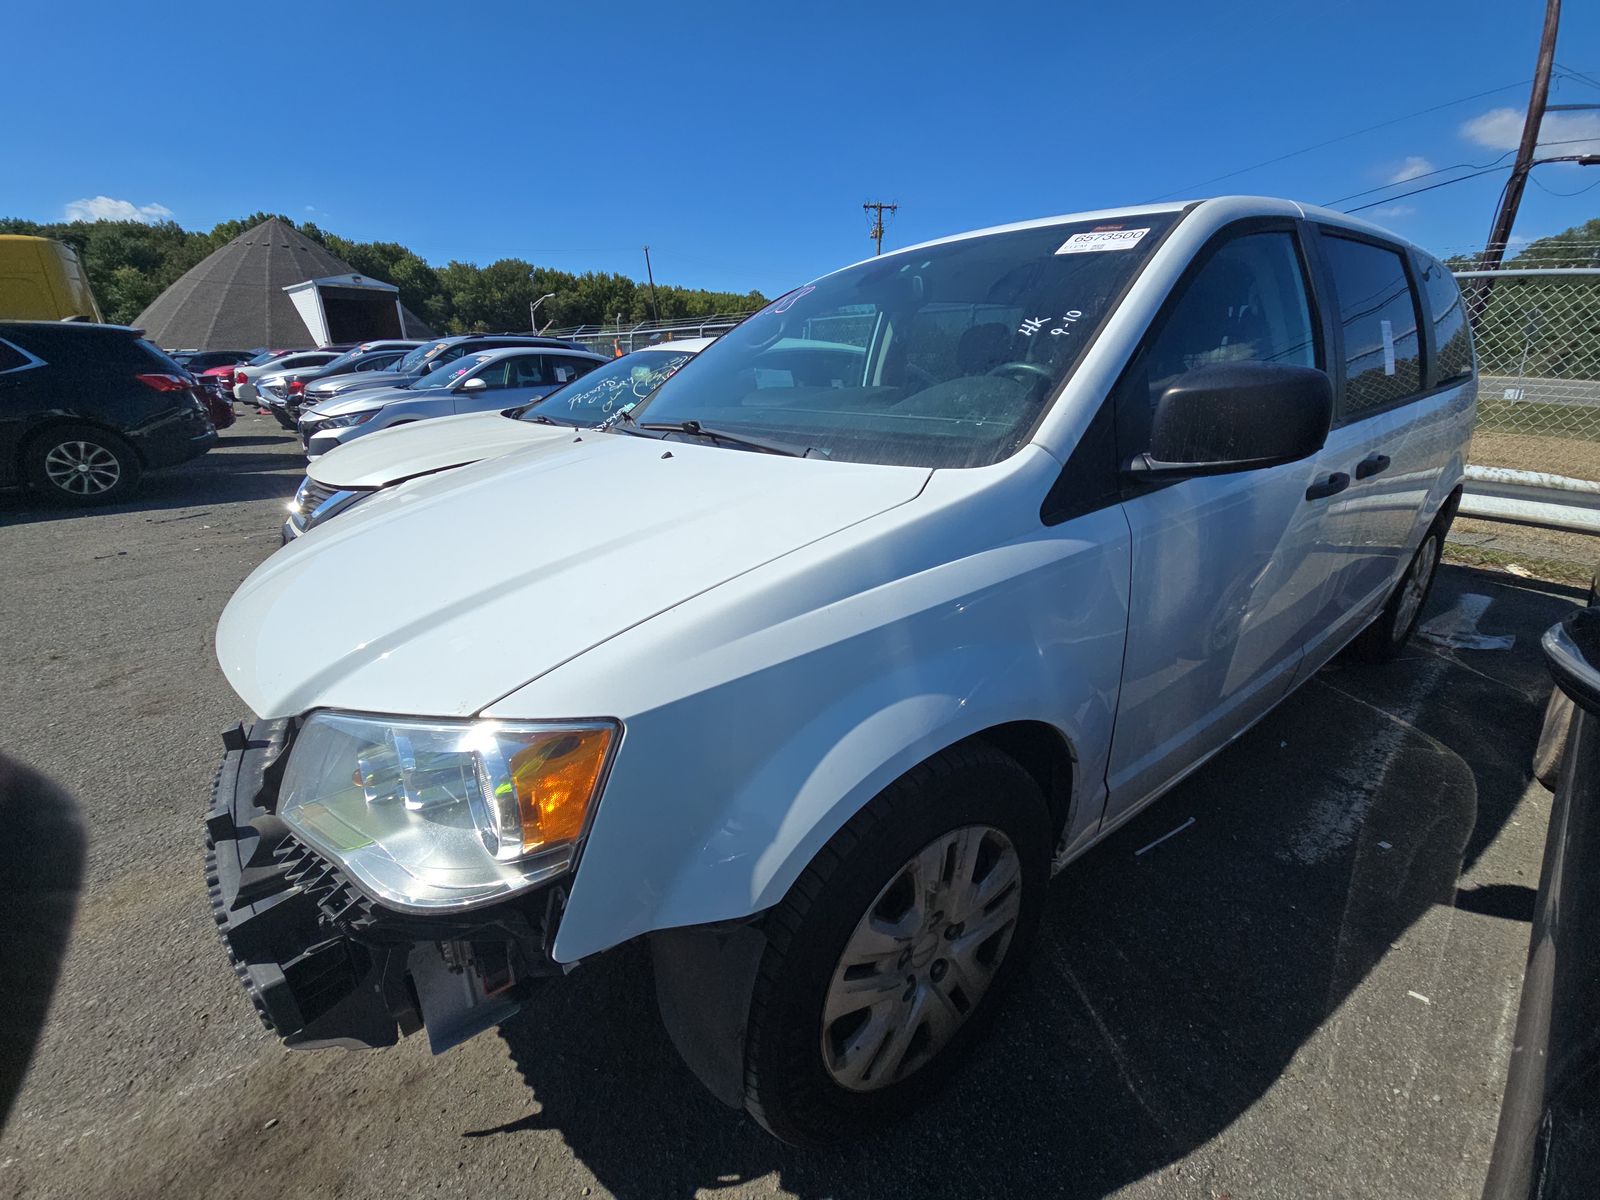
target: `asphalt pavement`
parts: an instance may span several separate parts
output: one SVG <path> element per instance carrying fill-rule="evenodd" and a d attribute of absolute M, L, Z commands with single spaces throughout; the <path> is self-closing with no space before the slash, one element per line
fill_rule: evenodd
<path fill-rule="evenodd" d="M 1319 674 L 1248 735 L 1054 881 L 1039 953 L 987 1039 L 959 1075 L 907 1124 L 833 1153 L 792 1152 L 704 1093 L 675 1056 L 655 1015 L 647 958 L 630 947 L 578 968 L 507 1025 L 433 1059 L 417 1037 L 389 1051 L 288 1053 L 260 1027 L 213 934 L 201 874 L 201 818 L 225 726 L 248 714 L 224 681 L 211 649 L 216 617 L 239 580 L 276 548 L 283 509 L 304 468 L 296 447 L 269 419 L 246 415 L 203 460 L 149 477 L 134 503 L 98 512 L 67 512 L 18 496 L 0 498 L 0 748 L 74 796 L 87 834 L 75 924 L 38 1047 L 0 1142 L 0 1195 L 27 1197 L 690 1197 L 1088 1196 L 1093 1197 L 1476 1196 L 1481 1189 L 1503 1085 L 1550 799 L 1527 771 L 1548 687 L 1536 638 L 1574 602 L 1574 590 L 1459 568 L 1444 568 L 1429 613 L 1444 611 L 1466 592 L 1491 598 L 1480 629 L 1516 635 L 1510 651 L 1447 651 L 1421 644 L 1381 669 L 1338 662 Z"/>

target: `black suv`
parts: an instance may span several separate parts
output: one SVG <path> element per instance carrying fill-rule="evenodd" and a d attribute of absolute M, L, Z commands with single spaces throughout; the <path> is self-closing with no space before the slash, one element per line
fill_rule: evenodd
<path fill-rule="evenodd" d="M 58 500 L 79 505 L 111 503 L 128 497 L 145 469 L 173 465 L 204 453 L 218 440 L 192 375 L 130 327 L 62 322 L 0 321 L 0 488 L 30 485 Z"/>

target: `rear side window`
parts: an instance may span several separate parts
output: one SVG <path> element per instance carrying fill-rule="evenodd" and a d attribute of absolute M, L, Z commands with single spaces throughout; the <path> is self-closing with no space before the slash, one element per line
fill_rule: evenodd
<path fill-rule="evenodd" d="M 16 369 L 27 364 L 29 360 L 24 354 L 6 342 L 0 341 L 0 373 Z"/>
<path fill-rule="evenodd" d="M 1423 286 L 1434 331 L 1436 354 L 1434 385 L 1441 385 L 1470 377 L 1474 365 L 1470 325 L 1466 317 L 1464 301 L 1454 276 L 1440 263 L 1430 260 L 1423 274 Z"/>
<path fill-rule="evenodd" d="M 152 343 L 142 338 L 134 340 L 134 345 L 149 358 L 154 360 L 161 372 L 173 374 L 181 377 L 188 374 L 188 370 Z"/>
<path fill-rule="evenodd" d="M 1416 299 L 1410 285 L 1401 254 L 1390 249 L 1326 233 L 1321 242 L 1333 281 L 1338 321 L 1342 326 L 1344 339 L 1344 418 L 1350 420 L 1383 410 L 1421 391 L 1422 380 Z"/>
<path fill-rule="evenodd" d="M 585 360 L 563 356 L 550 355 L 541 357 L 542 369 L 542 379 L 538 382 L 559 385 L 575 380 L 584 372 L 588 365 Z"/>

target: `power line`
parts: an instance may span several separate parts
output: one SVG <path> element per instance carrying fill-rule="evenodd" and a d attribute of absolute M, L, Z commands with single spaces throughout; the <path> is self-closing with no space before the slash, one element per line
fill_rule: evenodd
<path fill-rule="evenodd" d="M 1564 77 L 1571 78 L 1600 89 L 1600 82 L 1585 74 L 1564 66 L 1559 63 L 1554 64 Z"/>
<path fill-rule="evenodd" d="M 1510 170 L 1509 164 L 1478 171 L 1468 175 L 1459 176 L 1423 187 L 1389 196 L 1350 209 L 1342 210 L 1348 213 L 1354 213 L 1419 194 L 1502 170 Z"/>
<path fill-rule="evenodd" d="M 1600 185 L 1600 179 L 1592 183 L 1575 191 L 1567 192 L 1554 191 L 1538 181 L 1536 177 L 1530 175 L 1530 180 L 1541 190 L 1552 196 L 1566 198 L 1577 196 L 1585 193 Z"/>
<path fill-rule="evenodd" d="M 1515 151 L 1507 151 L 1496 159 L 1484 164 L 1468 163 L 1460 163 L 1411 176 L 1403 180 L 1398 180 L 1334 199 L 1323 202 L 1322 207 L 1331 207 L 1349 200 L 1368 195 L 1420 179 L 1424 179 L 1447 172 L 1464 169 L 1489 170 L 1495 169 L 1507 157 Z"/>
<path fill-rule="evenodd" d="M 1460 169 L 1493 170 L 1506 158 L 1516 151 L 1508 150 L 1489 163 L 1482 164 L 1470 163 L 1462 163 L 1421 173 L 1403 180 L 1399 180 L 1335 199 L 1323 202 L 1323 207 L 1328 207 L 1393 187 L 1447 172 Z M 1540 147 L 1556 146 L 1570 144 L 1595 142 L 1596 138 L 1576 138 L 1539 142 Z M 1399 199 L 1398 195 L 1387 199 Z"/>
<path fill-rule="evenodd" d="M 1531 80 L 1525 80 L 1468 95 L 1353 131 L 1193 184 L 1175 190 L 1153 198 L 1150 203 L 1190 192 L 1193 189 L 1205 186 L 1287 160 L 1294 157 L 1450 107 L 1527 85 Z"/>

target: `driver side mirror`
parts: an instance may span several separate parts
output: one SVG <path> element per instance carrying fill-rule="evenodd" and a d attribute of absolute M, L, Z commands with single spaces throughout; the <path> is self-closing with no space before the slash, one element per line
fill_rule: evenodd
<path fill-rule="evenodd" d="M 1240 362 L 1199 368 L 1183 373 L 1161 394 L 1153 416 L 1149 451 L 1135 459 L 1129 469 L 1139 474 L 1208 475 L 1259 469 L 1304 459 L 1323 449 L 1333 418 L 1332 382 L 1324 372 L 1313 368 L 1266 362 Z"/>
<path fill-rule="evenodd" d="M 480 377 L 473 377 L 464 381 L 460 386 L 460 391 L 467 392 L 473 392 L 487 390 L 488 385 L 484 379 Z"/>

